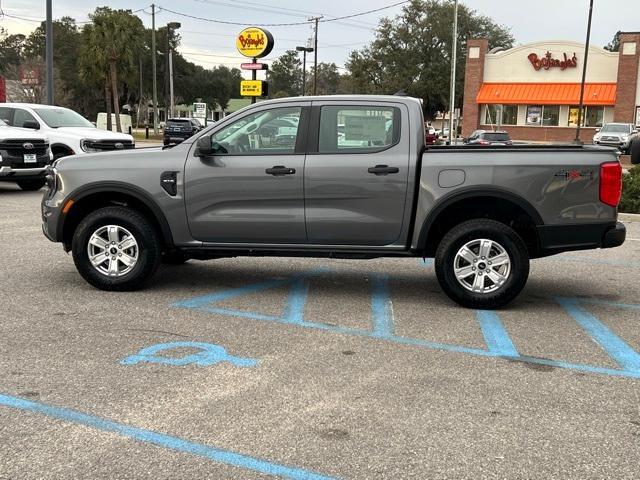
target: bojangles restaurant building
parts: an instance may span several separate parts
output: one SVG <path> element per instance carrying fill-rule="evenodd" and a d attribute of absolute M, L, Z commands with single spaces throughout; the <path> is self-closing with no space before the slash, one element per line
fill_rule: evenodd
<path fill-rule="evenodd" d="M 508 131 L 513 139 L 537 141 L 570 141 L 575 138 L 584 52 L 584 44 L 564 41 L 546 41 L 527 44 L 508 49 L 496 49 L 489 51 L 486 39 L 469 39 L 467 45 L 462 132 L 465 137 L 480 128 L 498 128 Z M 610 52 L 592 45 L 589 50 L 584 100 L 582 140 L 590 143 L 597 127 L 609 122 L 640 123 L 640 32 L 621 34 L 619 52 Z"/>

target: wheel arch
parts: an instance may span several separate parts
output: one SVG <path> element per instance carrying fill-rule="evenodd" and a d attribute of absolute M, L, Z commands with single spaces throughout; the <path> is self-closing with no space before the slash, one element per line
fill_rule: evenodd
<path fill-rule="evenodd" d="M 121 182 L 102 182 L 86 185 L 72 192 L 67 198 L 73 200 L 73 204 L 67 213 L 59 217 L 58 227 L 65 250 L 69 251 L 74 231 L 80 222 L 88 213 L 102 207 L 112 205 L 123 205 L 134 209 L 145 215 L 152 223 L 161 236 L 165 246 L 173 246 L 173 236 L 167 219 L 159 206 L 148 193 L 136 186 Z"/>
<path fill-rule="evenodd" d="M 75 154 L 74 150 L 70 147 L 64 143 L 56 142 L 57 143 L 52 143 L 50 146 L 51 151 L 54 152 L 54 156 L 56 151 L 65 151 L 69 153 L 69 155 L 71 155 Z"/>
<path fill-rule="evenodd" d="M 533 205 L 521 196 L 508 190 L 489 186 L 471 187 L 462 191 L 458 191 L 446 196 L 436 204 L 424 221 L 420 231 L 417 243 L 418 250 L 426 256 L 432 257 L 441 239 L 452 227 L 461 222 L 475 218 L 487 218 L 499 221 L 510 226 L 523 237 L 532 258 L 538 255 L 539 249 L 539 241 L 536 226 L 544 224 L 540 215 Z"/>

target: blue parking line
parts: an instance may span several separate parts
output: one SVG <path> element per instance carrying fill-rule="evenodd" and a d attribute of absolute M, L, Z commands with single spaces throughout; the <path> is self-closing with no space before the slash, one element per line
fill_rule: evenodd
<path fill-rule="evenodd" d="M 283 316 L 285 318 L 291 323 L 298 324 L 302 323 L 304 315 L 304 310 L 309 287 L 309 283 L 307 279 L 303 278 L 299 278 L 293 281 L 288 297 L 287 304 Z"/>
<path fill-rule="evenodd" d="M 389 291 L 388 279 L 388 275 L 374 275 L 372 281 L 372 289 L 371 308 L 373 328 L 373 336 L 385 337 L 392 336 L 394 332 L 394 326 L 392 308 Z"/>
<path fill-rule="evenodd" d="M 579 298 L 580 303 L 586 303 L 595 305 L 599 305 L 617 308 L 633 310 L 640 310 L 640 305 L 636 304 L 629 304 L 604 300 L 597 299 L 593 298 Z"/>
<path fill-rule="evenodd" d="M 579 306 L 580 299 L 571 298 L 558 298 L 557 301 L 578 324 L 598 343 L 609 356 L 625 370 L 629 371 L 640 372 L 640 355 L 625 342 L 601 322 L 593 315 Z"/>
<path fill-rule="evenodd" d="M 518 352 L 506 330 L 498 314 L 492 311 L 483 310 L 479 310 L 475 312 L 488 349 L 497 355 L 502 356 L 515 357 L 520 356 Z"/>
<path fill-rule="evenodd" d="M 332 478 L 306 470 L 282 465 L 257 458 L 193 442 L 176 437 L 148 430 L 119 423 L 96 416 L 65 408 L 57 407 L 12 396 L 0 394 L 0 405 L 11 408 L 41 414 L 46 416 L 116 434 L 139 441 L 205 458 L 220 463 L 269 475 L 283 477 L 296 480 L 322 480 Z"/>

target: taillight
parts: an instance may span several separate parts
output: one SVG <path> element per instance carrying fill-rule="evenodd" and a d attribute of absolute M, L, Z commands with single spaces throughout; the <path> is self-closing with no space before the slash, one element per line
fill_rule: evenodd
<path fill-rule="evenodd" d="M 490 145 L 490 142 L 485 140 L 480 140 L 479 143 L 481 145 Z"/>
<path fill-rule="evenodd" d="M 613 207 L 617 207 L 621 197 L 622 185 L 622 168 L 620 162 L 608 162 L 600 165 L 600 200 L 601 202 Z"/>

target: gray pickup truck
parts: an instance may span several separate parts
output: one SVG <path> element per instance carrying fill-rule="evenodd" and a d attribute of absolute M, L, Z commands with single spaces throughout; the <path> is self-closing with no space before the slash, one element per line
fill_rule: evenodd
<path fill-rule="evenodd" d="M 44 234 L 71 252 L 81 277 L 99 289 L 124 291 L 138 288 L 153 275 L 160 263 L 180 263 L 192 258 L 201 260 L 237 256 L 296 256 L 367 259 L 379 257 L 435 257 L 436 277 L 449 297 L 465 307 L 497 308 L 516 298 L 528 279 L 530 259 L 572 250 L 615 247 L 625 242 L 625 227 L 616 221 L 621 188 L 621 166 L 614 150 L 600 147 L 426 147 L 421 103 L 414 98 L 391 96 L 328 96 L 281 99 L 262 102 L 232 114 L 175 147 L 66 157 L 57 161 L 50 172 L 42 204 Z"/>

